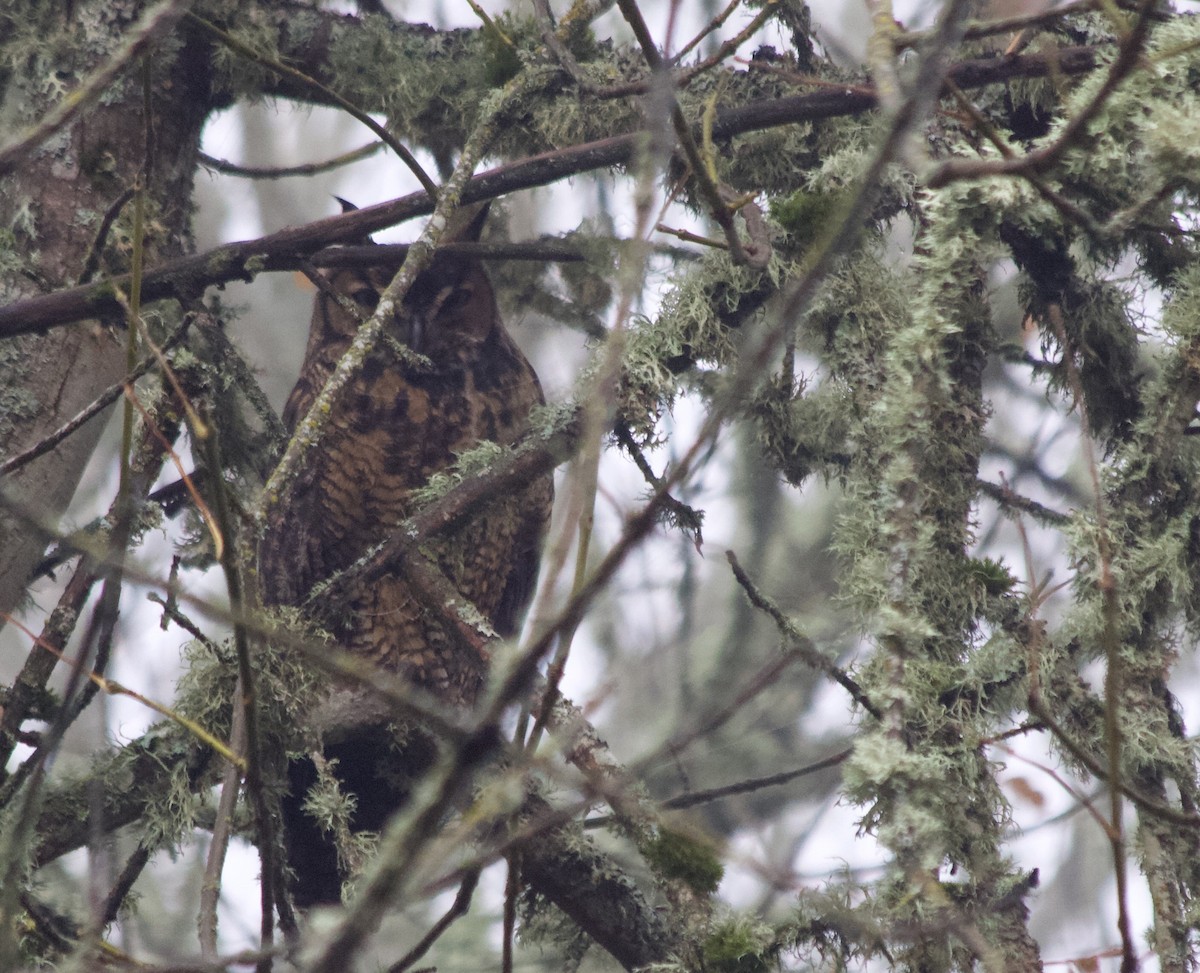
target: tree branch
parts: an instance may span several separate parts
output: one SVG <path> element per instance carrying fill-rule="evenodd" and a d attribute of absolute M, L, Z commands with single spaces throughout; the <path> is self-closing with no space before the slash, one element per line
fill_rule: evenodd
<path fill-rule="evenodd" d="M 193 296 L 206 287 L 236 280 L 252 280 L 259 271 L 296 270 L 302 261 L 330 244 L 359 242 L 372 232 L 433 211 L 433 200 L 420 191 L 385 203 L 283 230 L 257 239 L 226 244 L 170 263 L 143 275 L 143 301 Z M 463 187 L 462 204 L 494 198 L 522 189 L 543 186 L 580 173 L 625 164 L 631 160 L 639 134 L 629 133 L 533 156 L 477 175 Z M 846 87 L 781 98 L 763 99 L 717 113 L 712 138 L 723 141 L 747 132 L 862 113 L 876 107 L 875 95 L 868 89 Z M 58 291 L 0 307 L 0 339 L 26 333 L 42 333 L 58 325 L 121 312 L 113 288 L 127 286 L 128 278 L 123 276 L 104 282 Z M 1082 74 L 1097 65 L 1097 49 L 1086 45 L 1043 54 L 964 61 L 952 67 L 948 75 L 959 88 L 968 89 L 1013 79 Z"/>

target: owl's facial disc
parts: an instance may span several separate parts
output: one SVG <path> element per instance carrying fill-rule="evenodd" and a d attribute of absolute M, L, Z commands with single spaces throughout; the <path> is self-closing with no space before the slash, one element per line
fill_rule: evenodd
<path fill-rule="evenodd" d="M 430 358 L 436 366 L 453 367 L 471 359 L 495 326 L 494 296 L 487 275 L 477 263 L 466 263 L 441 260 L 419 277 L 406 297 L 402 314 L 397 319 L 398 337 L 414 351 Z"/>

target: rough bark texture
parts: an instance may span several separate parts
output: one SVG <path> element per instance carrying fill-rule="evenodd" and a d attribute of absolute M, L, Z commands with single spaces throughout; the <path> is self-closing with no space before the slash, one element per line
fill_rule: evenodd
<path fill-rule="evenodd" d="M 145 170 L 148 215 L 152 223 L 147 245 L 147 263 L 185 252 L 189 246 L 190 199 L 202 127 L 214 105 L 209 90 L 208 46 L 193 42 L 157 53 L 151 62 L 150 151 L 138 63 L 129 65 L 109 93 L 111 97 L 36 150 L 33 164 L 20 167 L 0 189 L 0 226 L 13 228 L 15 250 L 26 257 L 21 265 L 0 270 L 0 300 L 8 301 L 77 283 L 94 246 L 100 219 Z M 92 321 L 7 343 L 0 351 L 5 390 L 0 402 L 0 459 L 20 453 L 63 424 L 124 374 L 124 325 L 118 321 Z M 40 520 L 54 524 L 68 504 L 103 427 L 103 413 L 46 455 L 5 479 L 2 487 L 15 504 Z M 46 538 L 9 510 L 0 510 L 0 612 L 19 606 L 31 572 L 46 547 Z M 76 49 L 77 62 L 58 68 L 85 79 L 111 56 L 128 27 L 128 4 L 94 4 L 84 21 L 94 43 L 89 59 Z M 20 91 L 37 90 L 45 65 L 31 56 L 28 77 L 10 78 L 5 93 L 10 118 Z M 112 232 L 101 265 L 107 270 L 126 270 L 128 248 L 114 248 Z M 23 119 L 36 120 L 40 113 L 28 109 Z"/>

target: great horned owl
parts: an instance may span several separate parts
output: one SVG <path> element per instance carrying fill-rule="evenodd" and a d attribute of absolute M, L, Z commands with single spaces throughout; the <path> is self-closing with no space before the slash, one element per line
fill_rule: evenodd
<path fill-rule="evenodd" d="M 502 325 L 491 283 L 479 261 L 439 253 L 412 286 L 389 332 L 335 404 L 325 434 L 308 455 L 293 489 L 270 517 L 259 550 L 260 583 L 265 604 L 300 604 L 317 583 L 352 564 L 413 512 L 412 493 L 482 440 L 511 445 L 527 428 L 531 408 L 544 401 L 537 375 Z M 341 647 L 405 677 L 457 707 L 473 704 L 487 674 L 479 657 L 464 651 L 445 629 L 436 608 L 421 604 L 397 573 L 359 584 L 325 623 Z M 549 476 L 533 481 L 516 497 L 507 497 L 431 548 L 432 554 L 453 584 L 501 634 L 512 634 L 536 579 L 539 545 L 553 497 Z M 431 757 L 428 742 L 398 752 L 385 733 L 361 730 L 326 747 L 326 757 L 337 758 L 336 773 L 356 802 L 354 829 L 377 830 L 404 797 L 398 781 L 422 770 Z M 291 794 L 284 801 L 285 828 L 297 904 L 337 900 L 342 878 L 331 841 L 299 807 L 316 774 L 310 761 L 294 761 L 288 771 Z M 303 367 L 282 415 L 290 431 L 304 416 L 354 337 L 359 319 L 323 291 L 316 297 Z M 333 272 L 328 282 L 369 316 L 391 274 L 387 270 Z M 477 239 L 487 211 L 480 209 L 445 236 L 447 242 Z M 429 361 L 427 365 L 395 346 L 398 342 Z"/>

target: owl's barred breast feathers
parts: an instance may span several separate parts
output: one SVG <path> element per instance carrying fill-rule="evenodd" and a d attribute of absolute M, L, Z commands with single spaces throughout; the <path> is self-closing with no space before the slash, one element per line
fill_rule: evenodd
<path fill-rule="evenodd" d="M 537 375 L 503 327 L 490 281 L 479 261 L 439 254 L 414 283 L 382 340 L 334 403 L 319 441 L 309 450 L 288 493 L 270 514 L 259 548 L 259 581 L 265 605 L 302 605 L 316 585 L 353 564 L 414 512 L 413 495 L 436 473 L 452 466 L 458 455 L 485 441 L 510 446 L 526 431 L 531 410 L 544 401 Z M 448 627 L 442 606 L 422 604 L 398 570 L 367 581 L 354 581 L 337 606 L 320 619 L 340 648 L 397 673 L 452 705 L 471 706 L 486 680 L 486 660 L 468 650 Z M 502 635 L 512 634 L 536 581 L 540 541 L 552 503 L 552 480 L 547 474 L 491 504 L 460 527 L 422 546 L 457 590 Z M 323 765 L 332 769 L 342 792 L 351 796 L 351 831 L 376 831 L 407 798 L 408 782 L 432 761 L 433 741 L 415 727 L 398 742 L 387 722 L 346 729 L 335 739 L 322 727 Z M 327 277 L 328 289 L 353 303 L 362 313 L 355 314 L 324 290 L 316 298 L 302 370 L 284 410 L 285 425 L 293 431 L 312 405 L 352 341 L 361 319 L 372 313 L 392 274 L 386 269 L 341 270 Z M 298 906 L 337 902 L 348 869 L 329 831 L 305 809 L 307 797 L 319 778 L 314 760 L 294 755 L 285 768 L 289 787 L 281 803 L 293 898 Z M 477 212 L 445 241 L 476 239 L 486 211 Z"/>
<path fill-rule="evenodd" d="M 484 441 L 510 445 L 526 430 L 531 409 L 544 401 L 537 376 L 502 324 L 490 282 L 478 260 L 438 255 L 410 290 L 383 347 L 374 350 L 332 410 L 324 436 L 309 455 L 288 501 L 276 509 L 260 547 L 260 576 L 265 603 L 298 604 L 316 584 L 351 564 L 412 513 L 411 494 L 465 451 Z M 502 634 L 511 633 L 536 576 L 537 548 L 551 502 L 550 478 L 541 478 L 516 498 L 502 500 L 453 534 L 432 545 L 438 563 L 465 598 Z M 471 703 L 484 677 L 477 659 L 460 658 L 434 610 L 417 603 L 399 575 L 387 575 L 353 593 L 331 630 L 345 648 L 404 675 L 455 703 Z M 327 293 L 316 298 L 304 364 L 283 414 L 289 430 L 305 415 L 352 339 L 359 321 Z M 343 270 L 330 277 L 331 287 L 369 314 L 387 279 L 379 270 Z M 430 360 L 425 370 L 389 345 L 396 340 Z M 456 234 L 459 240 L 476 236 L 484 214 L 478 214 Z"/>

